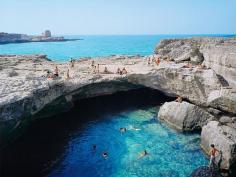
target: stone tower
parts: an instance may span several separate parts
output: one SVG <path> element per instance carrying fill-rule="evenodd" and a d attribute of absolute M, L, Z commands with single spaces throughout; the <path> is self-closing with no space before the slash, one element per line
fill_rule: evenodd
<path fill-rule="evenodd" d="M 51 31 L 49 30 L 45 30 L 45 32 L 43 34 L 44 37 L 51 37 Z"/>

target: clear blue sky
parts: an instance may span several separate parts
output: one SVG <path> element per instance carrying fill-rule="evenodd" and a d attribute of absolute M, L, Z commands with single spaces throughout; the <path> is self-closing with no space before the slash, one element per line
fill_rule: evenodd
<path fill-rule="evenodd" d="M 0 0 L 0 31 L 33 34 L 40 34 L 44 29 L 49 29 L 55 34 L 217 34 L 221 33 L 228 34 L 236 34 L 236 0 Z"/>

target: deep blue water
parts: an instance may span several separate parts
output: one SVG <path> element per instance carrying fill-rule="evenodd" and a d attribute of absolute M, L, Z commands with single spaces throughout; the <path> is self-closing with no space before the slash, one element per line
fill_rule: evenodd
<path fill-rule="evenodd" d="M 192 133 L 186 134 L 178 132 L 170 128 L 164 123 L 157 120 L 157 112 L 159 107 L 163 102 L 172 100 L 175 98 L 168 98 L 161 94 L 156 92 L 144 89 L 126 93 L 121 93 L 110 96 L 98 97 L 77 103 L 71 111 L 50 118 L 35 121 L 19 139 L 13 143 L 2 152 L 2 176 L 22 176 L 26 177 L 31 176 L 35 177 L 39 176 L 56 177 L 157 177 L 187 177 L 195 169 L 201 166 L 207 165 L 208 160 L 200 149 L 200 135 L 196 133 Z M 146 149 L 149 154 L 138 160 L 139 154 Z M 106 159 L 101 156 L 105 150 L 110 156 Z M 122 133 L 118 130 L 122 127 L 128 128 L 126 132 Z M 91 148 L 94 144 L 98 147 L 95 151 Z"/>
<path fill-rule="evenodd" d="M 65 149 L 63 156 L 63 161 L 56 166 L 48 176 L 49 177 L 63 177 L 67 176 L 74 177 L 80 176 L 87 177 L 98 176 L 111 177 L 132 177 L 136 176 L 149 177 L 186 177 L 196 168 L 207 163 L 205 158 L 199 146 L 199 134 L 185 134 L 178 133 L 157 121 L 156 118 L 156 108 L 154 107 L 147 108 L 121 112 L 116 115 L 110 115 L 101 120 L 97 120 L 86 123 L 81 131 L 77 132 L 69 142 Z M 149 154 L 145 157 L 138 159 L 139 155 L 145 148 Z M 127 127 L 127 132 L 123 133 L 119 132 L 120 127 Z M 109 156 L 106 160 L 102 156 L 102 152 L 108 152 Z M 96 144 L 97 148 L 94 152 L 92 149 L 92 144 Z"/>
<path fill-rule="evenodd" d="M 154 49 L 157 44 L 161 39 L 172 38 L 186 38 L 196 36 L 220 36 L 229 37 L 233 35 L 224 35 L 220 34 L 218 35 L 133 35 L 99 36 L 64 36 L 67 38 L 79 38 L 84 40 L 62 42 L 32 43 L 10 44 L 0 45 L 0 54 L 47 54 L 49 58 L 54 60 L 65 61 L 71 59 L 69 58 L 91 57 L 106 56 L 119 54 L 134 55 L 138 54 L 143 55 L 148 55 L 153 53 Z"/>

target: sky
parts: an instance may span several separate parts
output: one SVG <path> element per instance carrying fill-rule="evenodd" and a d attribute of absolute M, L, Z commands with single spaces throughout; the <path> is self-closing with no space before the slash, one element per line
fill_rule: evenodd
<path fill-rule="evenodd" d="M 236 34 L 236 0 L 0 0 L 0 32 L 32 34 L 40 34 L 47 29 L 51 30 L 53 34 L 74 35 L 72 34 L 85 35 L 97 35 L 101 34 L 106 35 L 114 35 L 131 34 L 135 35 L 142 34 Z"/>

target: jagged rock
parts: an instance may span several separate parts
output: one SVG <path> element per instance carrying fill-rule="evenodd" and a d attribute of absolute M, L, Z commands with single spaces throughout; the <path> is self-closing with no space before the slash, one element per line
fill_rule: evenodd
<path fill-rule="evenodd" d="M 161 106 L 159 111 L 158 114 L 158 118 L 165 121 L 176 128 L 180 130 L 189 131 L 198 130 L 209 121 L 213 119 L 214 117 L 210 114 L 204 110 L 197 106 L 186 102 L 185 101 L 180 103 L 178 102 L 166 102 L 165 104 Z"/>
<path fill-rule="evenodd" d="M 220 122 L 224 124 L 229 123 L 233 123 L 233 121 L 230 117 L 224 116 L 223 116 L 219 119 L 219 123 Z"/>
<path fill-rule="evenodd" d="M 162 59 L 163 58 L 172 58 L 176 61 L 179 62 L 183 61 L 190 60 L 197 64 L 203 62 L 206 67 L 214 70 L 218 75 L 222 76 L 222 79 L 226 80 L 229 86 L 236 86 L 236 47 L 235 42 L 236 44 L 236 38 L 189 38 L 191 39 L 162 40 L 155 49 L 155 53 L 160 55 Z"/>
<path fill-rule="evenodd" d="M 215 121 L 210 121 L 207 125 L 203 126 L 201 134 L 201 147 L 208 153 L 210 149 L 210 144 L 214 144 L 216 148 L 222 152 L 222 155 L 219 155 L 216 159 L 217 164 L 223 169 L 229 170 L 236 162 L 236 129 L 233 128 L 225 125 L 221 125 L 219 122 Z"/>
<path fill-rule="evenodd" d="M 18 75 L 18 74 L 15 70 L 11 69 L 8 73 L 8 77 L 13 77 Z"/>
<path fill-rule="evenodd" d="M 221 177 L 221 175 L 219 171 L 217 170 L 212 170 L 207 167 L 208 166 L 203 166 L 201 167 L 200 167 L 193 171 L 189 177 Z"/>
<path fill-rule="evenodd" d="M 235 40 L 231 39 L 227 39 L 229 40 L 223 39 L 224 43 L 219 44 L 207 44 L 203 46 L 202 45 L 200 49 L 204 56 L 204 65 L 213 69 L 216 73 L 220 75 L 227 81 L 229 85 L 234 86 L 236 86 L 236 45 Z"/>
<path fill-rule="evenodd" d="M 218 115 L 222 112 L 220 110 L 212 108 L 208 108 L 208 110 L 207 108 L 208 112 L 214 115 Z"/>
<path fill-rule="evenodd" d="M 226 89 L 222 88 L 221 89 L 212 91 L 208 96 L 207 100 L 207 104 L 211 105 L 211 107 L 215 107 L 214 108 L 229 112 L 234 113 L 236 114 L 236 89 L 234 88 L 228 89 L 227 87 Z"/>

